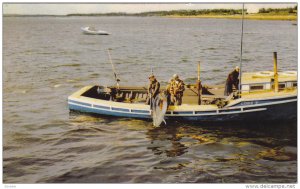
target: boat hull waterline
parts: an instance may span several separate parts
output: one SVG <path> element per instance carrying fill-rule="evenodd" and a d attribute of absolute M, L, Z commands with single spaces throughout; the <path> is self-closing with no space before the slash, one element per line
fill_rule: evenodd
<path fill-rule="evenodd" d="M 200 109 L 195 105 L 183 105 L 179 108 L 173 107 L 171 105 L 165 115 L 165 120 L 178 120 L 211 122 L 228 121 L 247 121 L 245 120 L 254 121 L 254 120 L 261 121 L 292 120 L 297 118 L 297 94 L 283 96 L 257 99 L 243 99 L 243 98 L 235 100 L 236 102 L 222 108 L 214 108 L 202 110 Z M 133 118 L 152 119 L 150 107 L 149 105 L 139 104 L 138 105 L 121 102 L 116 102 L 98 99 L 94 99 L 86 97 L 78 97 L 78 93 L 77 95 L 71 95 L 68 99 L 68 105 L 70 110 L 102 115 L 106 115 L 113 116 Z"/>

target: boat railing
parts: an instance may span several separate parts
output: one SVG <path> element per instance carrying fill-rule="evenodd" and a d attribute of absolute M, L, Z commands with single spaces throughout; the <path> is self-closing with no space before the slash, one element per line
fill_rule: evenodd
<path fill-rule="evenodd" d="M 147 94 L 147 90 L 143 88 L 136 88 L 132 87 L 124 88 L 125 87 L 118 89 L 114 87 L 92 86 L 89 90 L 88 90 L 81 95 L 82 96 L 96 99 L 107 100 L 115 101 L 120 102 L 141 102 L 146 101 Z"/>
<path fill-rule="evenodd" d="M 260 91 L 270 91 L 274 90 L 274 81 L 270 80 L 272 81 L 268 82 L 256 83 L 242 84 L 242 93 L 248 93 Z M 297 88 L 297 81 L 282 81 L 284 82 L 279 82 L 279 90 L 292 90 Z"/>

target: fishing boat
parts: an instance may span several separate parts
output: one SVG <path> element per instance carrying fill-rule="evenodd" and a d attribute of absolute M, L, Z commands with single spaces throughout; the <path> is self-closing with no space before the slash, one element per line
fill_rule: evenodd
<path fill-rule="evenodd" d="M 297 71 L 292 71 L 278 72 L 277 65 L 277 53 L 274 51 L 274 66 L 273 71 L 268 71 L 245 73 L 240 70 L 239 77 L 239 85 L 237 90 L 228 96 L 224 96 L 224 86 L 205 86 L 201 84 L 200 75 L 200 62 L 198 65 L 198 79 L 196 84 L 186 84 L 181 105 L 173 105 L 168 103 L 168 97 L 162 86 L 162 91 L 159 96 L 161 99 L 155 98 L 151 105 L 146 105 L 147 91 L 147 87 L 132 87 L 120 86 L 118 78 L 108 49 L 109 59 L 113 70 L 116 82 L 116 86 L 107 87 L 99 85 L 93 85 L 84 87 L 68 97 L 68 105 L 70 110 L 95 114 L 113 116 L 133 118 L 152 119 L 154 126 L 159 126 L 165 120 L 178 120 L 200 122 L 221 122 L 230 121 L 228 122 L 240 121 L 247 122 L 254 121 L 265 122 L 263 121 L 293 120 L 297 119 Z M 242 16 L 241 53 L 240 58 L 240 69 L 242 64 L 242 52 L 244 9 L 243 3 Z"/>
<path fill-rule="evenodd" d="M 105 31 L 99 30 L 98 30 L 93 27 L 87 26 L 89 27 L 82 27 L 81 30 L 82 30 L 84 34 L 93 35 L 109 35 L 109 33 Z"/>
<path fill-rule="evenodd" d="M 223 96 L 224 86 L 210 86 L 202 87 L 201 93 L 196 84 L 187 84 L 186 89 L 183 95 L 183 101 L 181 106 L 172 105 L 168 106 L 166 113 L 162 116 L 167 120 L 201 121 L 205 122 L 234 121 L 251 121 L 255 120 L 260 121 L 293 120 L 297 118 L 297 72 L 293 71 L 277 72 L 277 60 L 274 60 L 274 72 L 270 71 L 243 73 L 241 78 L 240 91 L 236 91 L 235 95 Z M 84 87 L 70 96 L 68 98 L 69 109 L 77 111 L 103 115 L 115 116 L 133 118 L 152 119 L 153 112 L 149 105 L 145 104 L 147 93 L 147 87 L 128 87 L 116 86 L 106 87 L 99 85 L 93 85 Z M 274 56 L 277 59 L 276 53 Z"/>

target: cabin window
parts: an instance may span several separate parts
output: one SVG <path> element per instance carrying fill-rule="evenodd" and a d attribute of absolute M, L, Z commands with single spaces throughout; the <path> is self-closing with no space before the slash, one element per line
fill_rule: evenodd
<path fill-rule="evenodd" d="M 297 87 L 297 83 L 293 83 L 293 87 Z"/>
<path fill-rule="evenodd" d="M 286 88 L 286 84 L 284 82 L 283 84 L 279 84 L 279 86 L 277 87 L 281 88 L 279 89 Z"/>
<path fill-rule="evenodd" d="M 252 85 L 254 86 L 250 86 L 250 90 L 263 90 L 264 88 L 264 86 L 262 85 Z"/>

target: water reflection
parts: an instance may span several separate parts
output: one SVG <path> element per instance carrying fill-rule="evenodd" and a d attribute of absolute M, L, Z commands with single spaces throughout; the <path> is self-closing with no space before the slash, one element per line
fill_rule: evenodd
<path fill-rule="evenodd" d="M 146 137 L 150 140 L 150 146 L 146 149 L 150 149 L 156 155 L 160 155 L 164 154 L 168 157 L 182 156 L 195 148 L 204 150 L 203 152 L 210 154 L 214 154 L 218 149 L 222 149 L 225 154 L 234 154 L 230 156 L 223 156 L 221 153 L 213 157 L 214 161 L 219 162 L 226 162 L 239 159 L 240 160 L 250 155 L 254 157 L 252 158 L 276 161 L 286 161 L 295 160 L 296 154 L 297 134 L 297 125 L 295 121 L 290 122 L 280 123 L 264 123 L 253 125 L 253 123 L 249 124 L 233 123 L 229 124 L 207 125 L 175 123 L 157 128 L 149 128 L 146 133 Z M 211 151 L 207 150 L 208 147 Z"/>
<path fill-rule="evenodd" d="M 90 126 L 91 132 L 100 131 L 106 131 L 106 128 L 98 128 L 97 125 L 103 127 L 103 124 L 112 127 L 121 129 L 129 135 L 126 137 L 137 137 L 130 134 L 134 131 L 144 135 L 148 140 L 147 149 L 152 151 L 154 155 L 173 157 L 182 156 L 188 152 L 192 153 L 195 148 L 205 150 L 209 155 L 213 151 L 217 151 L 219 148 L 224 149 L 224 154 L 228 150 L 229 153 L 233 153 L 235 157 L 223 157 L 217 155 L 214 160 L 219 162 L 226 162 L 232 159 L 241 159 L 244 155 L 246 156 L 250 153 L 257 158 L 272 160 L 277 161 L 294 160 L 296 155 L 295 149 L 297 148 L 297 121 L 269 123 L 225 123 L 221 124 L 209 123 L 195 123 L 169 122 L 167 126 L 153 127 L 151 121 L 140 120 L 125 118 L 116 118 L 107 116 L 87 115 L 74 112 L 70 112 L 71 125 L 81 126 L 80 125 Z M 261 149 L 257 152 L 255 149 Z M 141 135 L 139 137 L 144 138 Z"/>
<path fill-rule="evenodd" d="M 146 148 L 152 150 L 155 155 L 160 155 L 164 153 L 165 153 L 167 157 L 170 157 L 179 156 L 187 152 L 188 147 L 186 146 L 182 143 L 179 141 L 183 138 L 178 134 L 180 132 L 177 130 L 181 128 L 163 127 L 155 127 L 157 128 L 152 128 L 147 130 L 146 135 L 146 137 L 150 139 L 150 146 Z"/>
<path fill-rule="evenodd" d="M 169 122 L 167 126 L 153 127 L 151 121 L 147 121 L 135 119 L 123 118 L 107 117 L 74 113 L 70 113 L 70 122 L 72 138 L 76 129 L 76 138 L 80 137 L 87 141 L 86 137 L 97 136 L 94 141 L 99 146 L 99 153 L 108 157 L 112 167 L 127 165 L 128 169 L 127 171 L 132 173 L 133 180 L 137 180 L 141 179 L 146 182 L 155 175 L 159 182 L 178 182 L 177 178 L 181 178 L 180 182 L 191 182 L 212 183 L 229 182 L 233 183 L 242 182 L 292 182 L 296 180 L 297 165 L 297 125 L 296 121 L 280 123 L 253 123 L 249 124 L 239 123 L 226 123 L 222 124 L 206 123 L 197 123 Z M 89 152 L 89 146 L 85 151 Z M 99 165 L 104 164 L 100 160 Z M 144 174 L 153 176 L 144 176 Z M 162 181 L 158 178 L 164 178 Z M 134 169 L 130 168 L 133 165 Z"/>
<path fill-rule="evenodd" d="M 266 182 L 268 176 L 270 180 L 276 180 L 277 175 L 281 175 L 281 181 L 288 181 L 296 179 L 290 172 L 296 171 L 297 149 L 296 133 L 297 127 L 296 122 L 280 123 L 244 124 L 226 124 L 210 125 L 192 124 L 174 123 L 164 127 L 147 129 L 146 136 L 151 140 L 151 144 L 148 148 L 156 155 L 169 157 L 167 163 L 160 163 L 155 166 L 156 169 L 165 170 L 175 170 L 188 171 L 193 170 L 198 174 L 202 174 L 198 178 L 198 182 L 240 182 L 253 177 L 258 181 Z M 211 177 L 216 177 L 216 180 L 212 180 Z M 278 165 L 276 162 L 282 162 Z"/>

